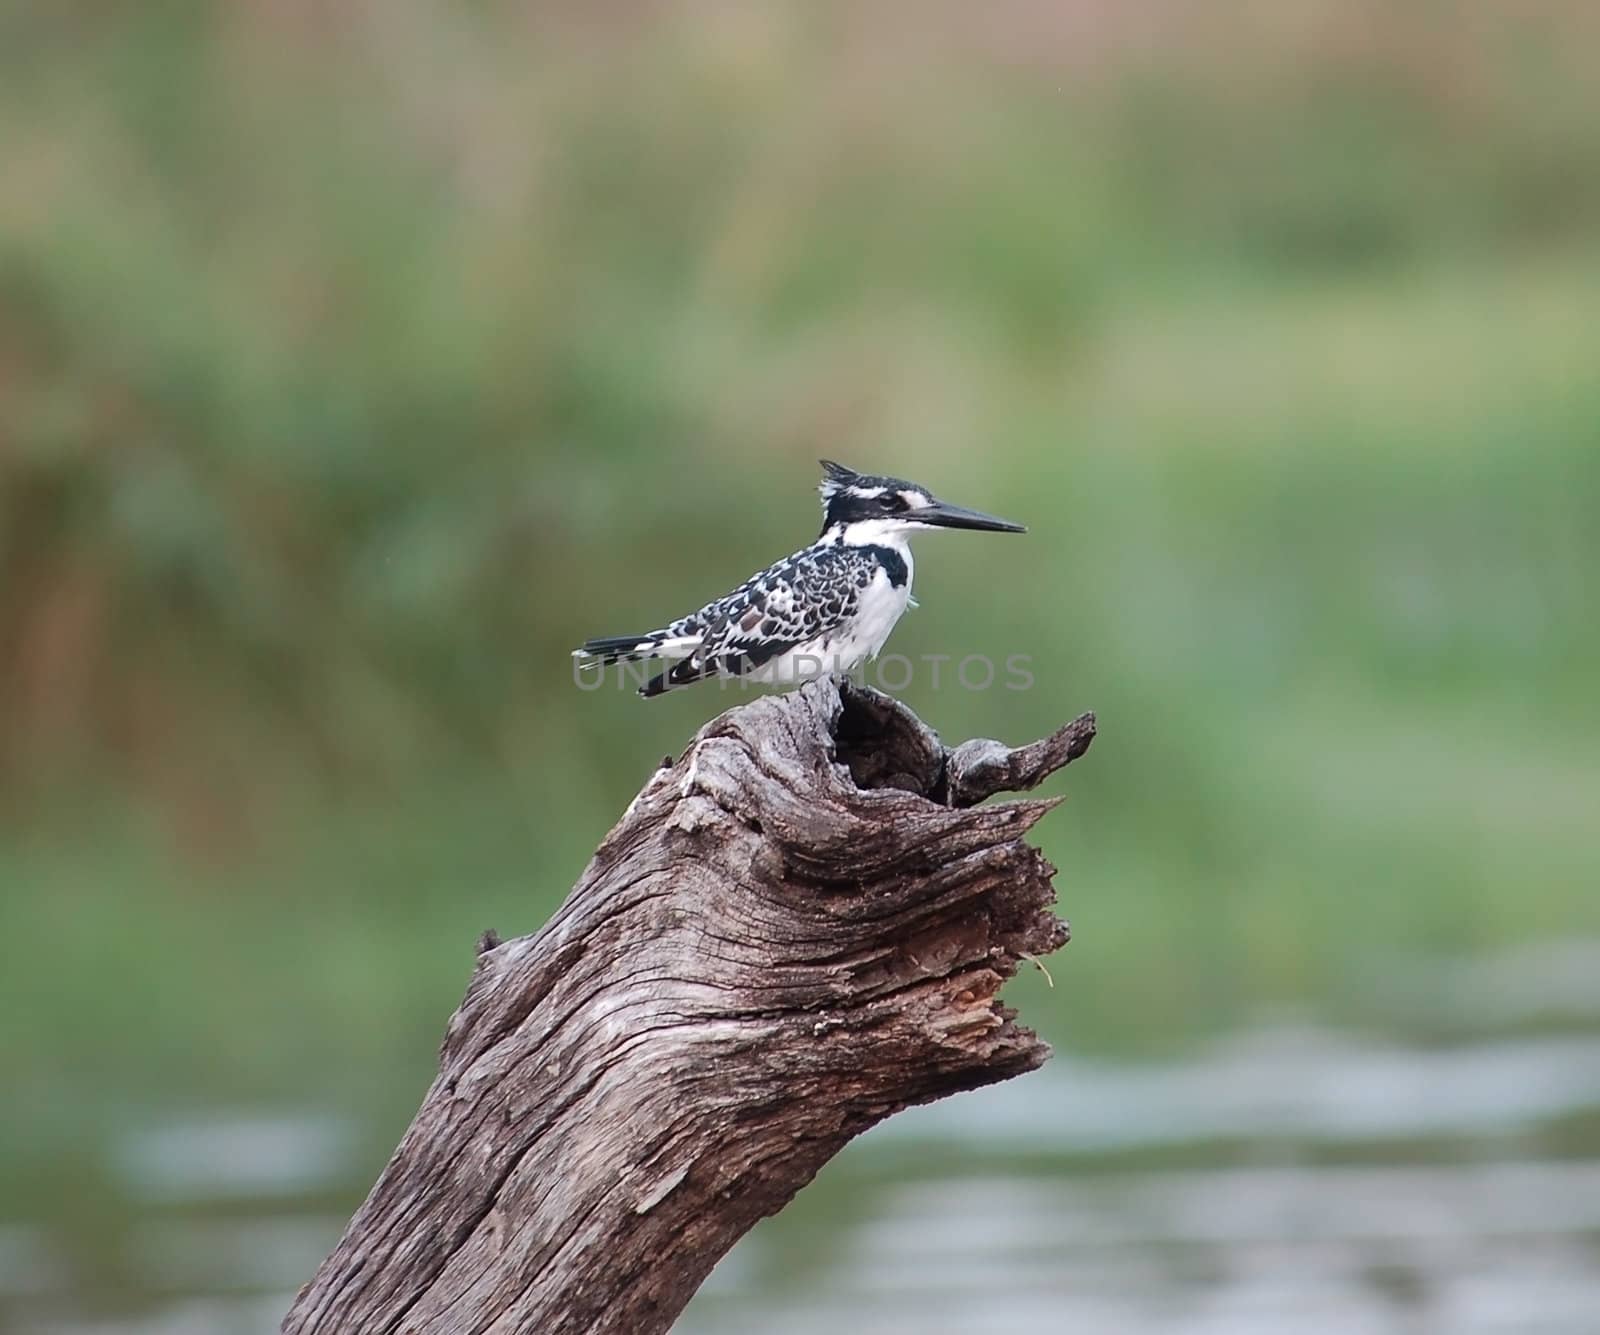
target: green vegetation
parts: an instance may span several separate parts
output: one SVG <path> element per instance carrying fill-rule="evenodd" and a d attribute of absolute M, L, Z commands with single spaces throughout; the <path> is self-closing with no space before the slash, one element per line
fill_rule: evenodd
<path fill-rule="evenodd" d="M 1042 832 L 1077 939 L 1044 982 L 1025 976 L 1012 992 L 1058 1044 L 1119 1051 L 1173 1047 L 1278 1003 L 1394 1026 L 1369 984 L 1411 956 L 1600 930 L 1600 700 L 1600 321 L 1600 82 L 1589 76 L 1600 30 L 1584 5 L 1455 24 L 1371 4 L 1312 5 L 1271 31 L 1227 6 L 1152 43 L 1120 31 L 1113 5 L 1089 33 L 991 32 L 953 6 L 935 42 L 843 5 L 730 8 L 715 21 L 542 19 L 500 4 L 335 17 L 298 5 L 35 9 L 0 25 L 0 972 L 0 1033 L 12 1113 L 40 1126 L 152 1096 L 294 1099 L 320 1079 L 402 1116 L 421 1086 L 480 929 L 532 930 L 656 761 L 732 697 L 698 690 L 654 704 L 571 688 L 567 649 L 585 636 L 654 623 L 811 536 L 816 456 L 899 472 L 1034 526 L 1026 540 L 930 536 L 919 548 L 922 607 L 896 633 L 899 652 L 1031 654 L 1033 692 L 906 692 L 944 733 L 1026 739 L 1091 706 L 1103 735 Z"/>

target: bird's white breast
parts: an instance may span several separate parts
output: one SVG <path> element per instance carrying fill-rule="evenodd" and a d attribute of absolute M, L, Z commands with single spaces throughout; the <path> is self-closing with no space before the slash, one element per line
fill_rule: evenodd
<path fill-rule="evenodd" d="M 896 588 L 884 570 L 878 570 L 861 593 L 856 616 L 833 630 L 778 657 L 749 674 L 750 680 L 786 684 L 830 674 L 842 674 L 877 656 L 910 601 L 911 567 L 908 559 L 906 581 Z"/>

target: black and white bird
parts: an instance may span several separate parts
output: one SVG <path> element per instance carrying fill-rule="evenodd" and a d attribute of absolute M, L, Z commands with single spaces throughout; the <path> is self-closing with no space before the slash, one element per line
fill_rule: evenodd
<path fill-rule="evenodd" d="M 597 666 L 654 659 L 671 660 L 671 666 L 639 688 L 646 699 L 703 679 L 735 676 L 762 683 L 791 684 L 825 674 L 841 675 L 878 654 L 910 601 L 914 565 L 907 538 L 914 531 L 936 528 L 1026 532 L 1022 525 L 939 501 L 925 488 L 898 478 L 861 474 L 826 459 L 820 490 L 825 521 L 817 541 L 756 574 L 730 593 L 664 627 L 647 633 L 590 639 L 573 656 Z"/>

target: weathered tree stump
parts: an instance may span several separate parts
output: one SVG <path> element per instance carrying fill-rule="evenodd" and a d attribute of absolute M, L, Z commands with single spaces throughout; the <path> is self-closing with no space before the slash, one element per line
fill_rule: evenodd
<path fill-rule="evenodd" d="M 995 995 L 1021 961 L 1059 948 L 1069 931 L 1051 912 L 1053 867 L 1022 838 L 1058 798 L 975 807 L 992 793 L 1029 788 L 1086 751 L 1096 727 L 1087 713 L 1049 738 L 1016 750 L 983 740 L 949 750 L 904 706 L 871 690 L 823 681 L 743 705 L 706 724 L 677 763 L 664 762 L 604 840 L 564 905 L 538 934 L 501 943 L 487 935 L 463 1003 L 448 1024 L 437 1078 L 382 1176 L 284 1322 L 289 1335 L 665 1332 L 720 1256 L 761 1217 L 776 1212 L 850 1139 L 897 1110 L 1035 1069 L 1050 1051 Z"/>

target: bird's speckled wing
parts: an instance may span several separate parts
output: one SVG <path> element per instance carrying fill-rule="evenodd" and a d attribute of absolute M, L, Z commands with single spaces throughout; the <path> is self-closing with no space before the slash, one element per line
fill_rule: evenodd
<path fill-rule="evenodd" d="M 741 675 L 794 648 L 816 641 L 854 617 L 876 568 L 870 556 L 859 549 L 842 545 L 798 552 L 751 577 L 731 593 L 666 628 L 674 638 L 696 637 L 700 644 L 665 675 L 664 687 L 682 685 L 712 675 Z"/>

